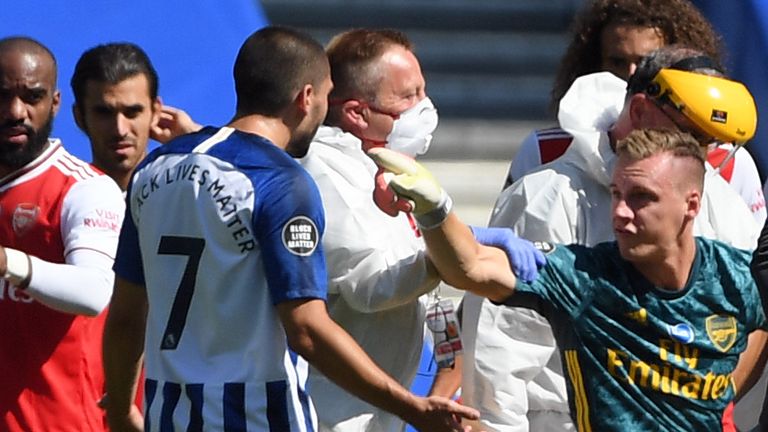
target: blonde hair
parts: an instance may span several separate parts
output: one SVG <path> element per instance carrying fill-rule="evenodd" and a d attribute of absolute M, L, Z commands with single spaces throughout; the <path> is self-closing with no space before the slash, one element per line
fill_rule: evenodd
<path fill-rule="evenodd" d="M 634 160 L 642 160 L 661 153 L 669 152 L 676 157 L 691 159 L 697 168 L 694 172 L 689 172 L 691 179 L 703 187 L 706 156 L 706 147 L 701 146 L 692 135 L 686 132 L 655 129 L 636 129 L 623 139 L 618 141 L 616 147 L 617 156 L 624 156 Z"/>

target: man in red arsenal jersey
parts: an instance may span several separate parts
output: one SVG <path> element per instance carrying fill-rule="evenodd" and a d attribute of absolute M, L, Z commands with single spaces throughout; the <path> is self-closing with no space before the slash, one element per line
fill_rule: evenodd
<path fill-rule="evenodd" d="M 104 416 L 97 404 L 103 389 L 101 354 L 102 312 L 111 297 L 114 276 L 111 269 L 124 210 L 120 189 L 111 179 L 68 153 L 58 139 L 49 139 L 53 118 L 60 107 L 60 95 L 56 87 L 56 62 L 51 52 L 37 41 L 24 37 L 0 38 L 0 318 L 4 330 L 0 334 L 0 367 L 3 385 L 0 391 L 0 430 L 17 431 L 57 430 L 66 431 L 104 430 Z"/>

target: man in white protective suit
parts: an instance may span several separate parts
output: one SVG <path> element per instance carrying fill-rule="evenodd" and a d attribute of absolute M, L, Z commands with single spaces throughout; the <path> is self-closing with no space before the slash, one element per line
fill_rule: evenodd
<path fill-rule="evenodd" d="M 322 242 L 326 256 L 329 282 L 327 303 L 331 317 L 351 335 L 380 366 L 403 385 L 409 387 L 417 371 L 423 346 L 427 295 L 440 281 L 426 254 L 425 246 L 417 226 L 409 214 L 401 213 L 394 195 L 384 188 L 374 188 L 377 167 L 363 151 L 373 147 L 386 146 L 414 157 L 426 152 L 438 122 L 437 112 L 425 91 L 425 83 L 419 63 L 406 36 L 397 31 L 359 29 L 342 33 L 333 38 L 327 48 L 334 88 L 329 97 L 329 109 L 325 125 L 320 127 L 307 154 L 300 162 L 318 184 L 326 216 L 326 227 Z M 402 420 L 352 396 L 314 369 L 310 373 L 309 388 L 317 408 L 320 431 L 402 431 L 406 427 Z M 520 275 L 533 276 L 520 269 L 516 269 Z"/>
<path fill-rule="evenodd" d="M 576 81 L 560 103 L 559 125 L 574 137 L 574 142 L 563 156 L 516 181 L 499 196 L 489 225 L 511 227 L 519 235 L 532 241 L 545 241 L 565 244 L 576 243 L 590 246 L 614 239 L 609 214 L 611 202 L 609 183 L 616 157 L 613 148 L 615 142 L 637 128 L 658 128 L 679 129 L 692 133 L 703 146 L 715 141 L 746 141 L 755 133 L 756 111 L 752 96 L 740 83 L 707 75 L 720 75 L 711 61 L 699 52 L 677 46 L 668 46 L 653 53 L 642 62 L 629 84 L 609 73 L 604 72 L 583 76 Z M 546 319 L 529 309 L 497 307 L 479 297 L 466 293 L 464 301 L 465 348 L 462 384 L 462 396 L 465 404 L 480 409 L 482 422 L 489 430 L 538 432 L 574 430 L 569 413 L 562 368 L 551 330 Z M 753 249 L 760 229 L 743 199 L 712 169 L 706 175 L 702 209 L 695 222 L 694 234 L 720 240 L 738 248 Z M 765 332 L 751 334 L 749 354 L 745 353 L 734 377 L 740 393 L 747 390 L 757 377 L 749 372 L 756 369 L 757 355 L 764 345 Z"/>

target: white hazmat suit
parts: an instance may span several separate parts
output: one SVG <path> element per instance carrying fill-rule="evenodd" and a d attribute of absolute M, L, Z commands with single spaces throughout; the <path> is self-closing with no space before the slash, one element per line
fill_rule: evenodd
<path fill-rule="evenodd" d="M 393 218 L 380 211 L 372 199 L 376 166 L 362 150 L 360 139 L 337 128 L 320 126 L 307 155 L 299 161 L 317 183 L 325 208 L 326 228 L 322 241 L 328 268 L 328 307 L 331 317 L 352 336 L 377 364 L 405 387 L 409 387 L 418 369 L 423 343 L 426 294 L 438 285 L 439 277 L 427 258 L 424 242 L 416 233 L 406 214 L 401 213 Z M 380 432 L 401 431 L 406 425 L 398 417 L 376 408 L 351 395 L 313 369 L 309 379 L 309 390 L 315 403 L 321 430 L 330 431 Z"/>

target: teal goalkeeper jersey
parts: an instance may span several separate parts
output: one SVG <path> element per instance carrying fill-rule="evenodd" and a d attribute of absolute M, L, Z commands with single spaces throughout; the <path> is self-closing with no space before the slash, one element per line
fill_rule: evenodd
<path fill-rule="evenodd" d="M 721 418 L 726 405 L 733 399 L 735 391 L 731 375 L 740 354 L 746 347 L 747 335 L 756 328 L 766 328 L 766 320 L 756 285 L 750 273 L 751 253 L 732 248 L 720 242 L 696 238 L 697 252 L 689 280 L 681 292 L 670 292 L 655 287 L 621 256 L 615 242 L 604 243 L 592 248 L 577 245 L 557 246 L 547 255 L 548 262 L 534 282 L 529 284 L 518 281 L 517 292 L 504 304 L 534 308 L 549 319 L 560 348 L 569 395 L 571 414 L 579 431 L 721 431 Z"/>

